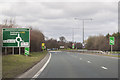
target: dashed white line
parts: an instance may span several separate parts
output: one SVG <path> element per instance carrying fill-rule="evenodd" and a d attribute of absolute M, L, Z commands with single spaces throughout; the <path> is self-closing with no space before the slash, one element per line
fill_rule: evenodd
<path fill-rule="evenodd" d="M 44 65 L 33 77 L 33 78 L 37 78 L 45 68 L 49 62 L 51 58 L 51 52 L 49 58 L 47 61 Z"/>
<path fill-rule="evenodd" d="M 89 63 L 91 63 L 91 61 L 86 61 Z"/>
<path fill-rule="evenodd" d="M 82 60 L 82 58 L 79 59 Z"/>
<path fill-rule="evenodd" d="M 109 69 L 103 66 L 100 67 L 106 70 Z"/>

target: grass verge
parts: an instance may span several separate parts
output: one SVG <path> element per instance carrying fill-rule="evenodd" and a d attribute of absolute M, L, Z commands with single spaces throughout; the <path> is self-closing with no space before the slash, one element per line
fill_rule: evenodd
<path fill-rule="evenodd" d="M 30 56 L 20 55 L 8 55 L 2 56 L 2 74 L 3 78 L 14 78 L 19 75 L 23 73 L 29 69 L 41 60 L 46 56 L 47 52 L 48 51 L 43 51 L 45 52 L 36 52 L 30 53 Z"/>
<path fill-rule="evenodd" d="M 103 56 L 107 56 L 114 57 L 120 58 L 120 55 L 107 55 L 103 54 Z"/>
<path fill-rule="evenodd" d="M 94 53 L 84 53 L 86 54 L 90 54 L 103 56 L 107 56 L 120 58 L 120 55 L 115 55 L 109 54 L 111 55 L 106 54 Z M 80 53 L 82 52 L 74 51 L 75 53 L 78 52 L 76 53 Z M 73 51 L 68 51 L 71 52 Z"/>

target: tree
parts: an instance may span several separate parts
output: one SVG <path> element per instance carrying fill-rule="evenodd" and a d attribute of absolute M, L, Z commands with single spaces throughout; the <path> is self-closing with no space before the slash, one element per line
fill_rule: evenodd
<path fill-rule="evenodd" d="M 110 36 L 109 32 L 106 36 L 106 38 L 109 38 Z"/>
<path fill-rule="evenodd" d="M 41 44 L 42 46 L 42 42 L 45 42 L 45 38 L 43 33 L 41 31 L 37 30 L 33 30 L 35 29 L 31 30 L 30 37 L 30 50 L 31 52 L 35 52 L 42 51 Z"/>
<path fill-rule="evenodd" d="M 111 35 L 109 33 L 105 36 L 101 35 L 97 36 L 90 36 L 87 40 L 87 49 L 91 49 L 100 50 L 106 50 L 104 51 L 108 50 L 106 51 L 110 50 L 109 39 L 110 36 L 116 37 L 115 38 L 115 45 L 113 45 L 113 50 L 118 51 L 120 51 L 120 33 L 118 32 L 119 33 L 114 33 Z"/>
<path fill-rule="evenodd" d="M 66 40 L 64 36 L 63 36 L 59 37 L 59 38 L 61 42 L 65 42 Z"/>
<path fill-rule="evenodd" d="M 102 36 L 104 35 L 101 35 L 97 36 L 92 36 L 88 38 L 87 43 L 87 47 L 88 49 L 97 50 L 109 50 L 109 46 L 107 42 L 108 42 L 106 37 Z"/>
<path fill-rule="evenodd" d="M 55 48 L 59 48 L 58 41 L 52 38 L 50 39 L 45 41 L 46 47 L 50 49 Z"/>

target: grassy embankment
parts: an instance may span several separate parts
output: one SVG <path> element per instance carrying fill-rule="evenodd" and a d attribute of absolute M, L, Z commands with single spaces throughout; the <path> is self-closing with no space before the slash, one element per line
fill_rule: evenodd
<path fill-rule="evenodd" d="M 112 53 L 109 51 L 110 54 L 108 55 L 109 54 L 96 54 L 98 55 L 108 56 L 115 57 L 120 57 L 120 52 L 118 51 L 113 51 Z M 64 51 L 67 50 L 80 50 L 78 49 L 73 49 L 67 48 L 69 49 L 59 49 Z M 91 54 L 95 54 L 97 53 L 88 53 Z M 86 48 L 86 50 L 87 50 L 87 49 Z M 114 55 L 115 54 L 117 55 Z"/>
<path fill-rule="evenodd" d="M 30 53 L 30 56 L 20 55 L 6 55 L 2 57 L 2 70 L 3 78 L 13 78 L 23 73 L 29 69 L 42 59 L 44 58 L 47 53 L 47 51 L 43 51 L 45 52 L 36 52 Z"/>

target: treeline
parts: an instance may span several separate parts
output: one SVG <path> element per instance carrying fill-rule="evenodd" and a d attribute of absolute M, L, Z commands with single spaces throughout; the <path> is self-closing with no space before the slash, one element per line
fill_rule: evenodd
<path fill-rule="evenodd" d="M 90 50 L 97 50 L 110 51 L 111 49 L 110 45 L 109 44 L 109 37 L 112 37 L 110 36 L 114 37 L 115 39 L 115 45 L 113 45 L 113 50 L 116 51 L 120 51 L 120 33 L 118 32 L 119 33 L 114 33 L 111 35 L 109 33 L 105 36 L 101 35 L 97 36 L 90 36 L 86 41 L 86 48 Z"/>
<path fill-rule="evenodd" d="M 62 36 L 58 38 L 60 39 L 57 41 L 57 40 L 52 38 L 45 41 L 46 47 L 49 49 L 55 48 L 60 49 L 60 46 L 64 46 L 64 49 L 68 49 L 68 48 L 72 49 L 72 42 L 68 42 L 65 38 L 66 37 Z M 76 43 L 75 41 L 74 45 L 75 43 L 75 48 L 80 49 L 82 48 L 82 44 L 80 43 Z"/>
<path fill-rule="evenodd" d="M 32 29 L 30 32 L 30 52 L 35 52 L 42 51 L 41 44 L 42 46 L 42 42 L 45 42 L 45 38 L 43 33 L 41 31 Z"/>
<path fill-rule="evenodd" d="M 45 40 L 45 38 L 44 34 L 40 31 L 39 30 L 30 28 L 31 29 L 30 32 L 30 52 L 37 52 L 42 51 L 42 42 L 44 42 L 46 47 L 46 49 L 51 49 L 55 48 L 60 49 L 60 46 L 64 46 L 65 49 L 69 49 L 68 48 L 72 49 L 72 44 L 73 42 L 68 42 L 65 38 L 64 36 L 59 37 L 59 40 L 54 39 L 52 38 Z M 109 39 L 110 36 L 114 36 L 115 38 L 115 45 L 113 45 L 113 50 L 116 51 L 120 51 L 120 33 L 113 33 L 112 35 L 108 34 L 105 36 L 101 35 L 97 36 L 90 36 L 86 41 L 86 46 L 85 44 L 86 49 L 91 50 L 99 50 L 108 51 L 110 50 Z M 2 38 L 2 28 L 15 28 L 19 26 L 15 25 L 13 24 L 15 23 L 12 23 L 8 25 L 7 22 L 3 25 L 0 25 L 0 39 L 3 39 Z M 82 49 L 82 45 L 83 44 L 74 42 L 75 45 L 75 48 L 80 49 Z M 10 48 L 11 47 L 7 48 L 7 53 L 9 53 L 7 54 L 12 53 L 12 47 Z M 19 49 L 16 47 L 14 50 L 15 54 L 19 53 Z M 3 54 L 5 53 L 5 49 L 3 46 L 2 50 Z M 24 53 L 24 48 L 21 48 L 21 53 Z M 1 43 L 0 41 L 0 45 L 2 45 L 2 41 Z M 1 40 L 0 40 L 1 41 L 3 40 Z"/>

